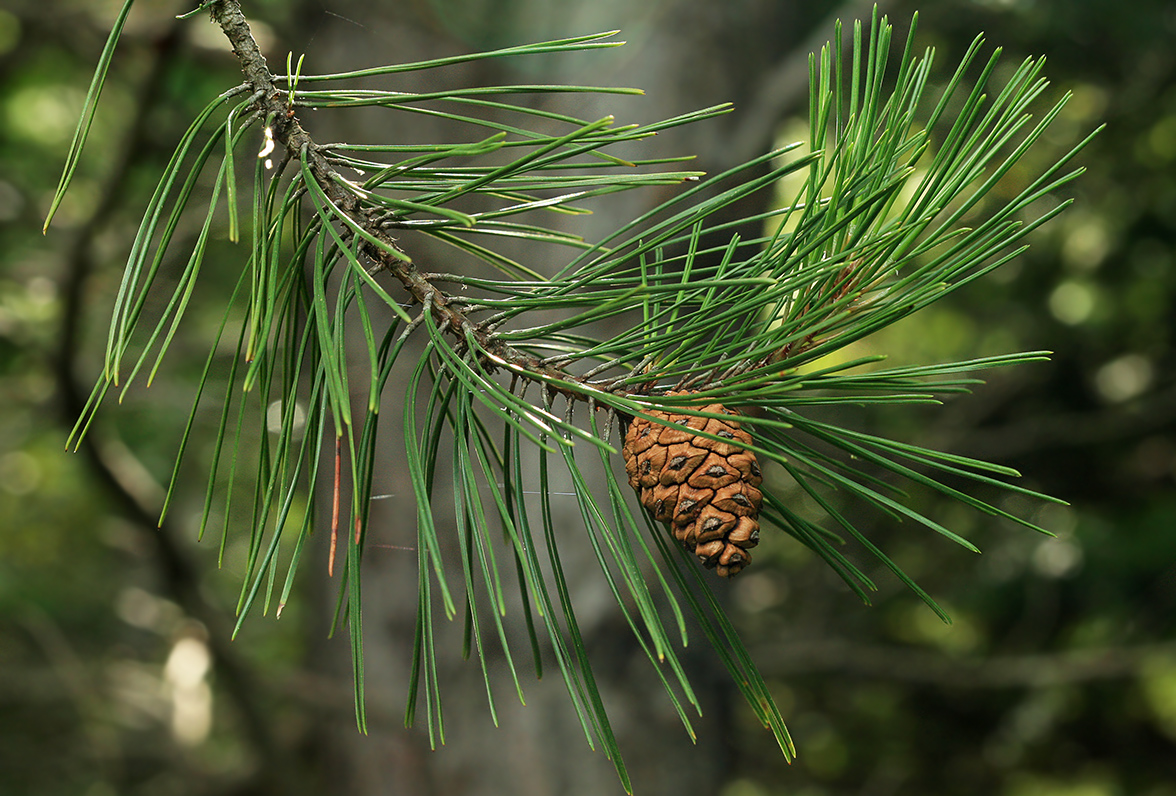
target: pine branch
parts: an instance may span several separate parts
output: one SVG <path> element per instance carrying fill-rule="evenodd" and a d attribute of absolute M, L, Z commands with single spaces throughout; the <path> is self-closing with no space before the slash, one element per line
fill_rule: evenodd
<path fill-rule="evenodd" d="M 364 207 L 355 194 L 342 188 L 343 178 L 332 166 L 324 151 L 302 126 L 288 100 L 288 93 L 281 90 L 253 36 L 238 0 L 220 0 L 211 6 L 212 19 L 221 27 L 242 67 L 257 112 L 264 118 L 276 144 L 284 149 L 286 157 L 304 162 L 315 182 L 334 208 L 347 217 L 354 228 L 360 230 L 365 242 L 362 250 L 378 264 L 375 270 L 386 271 L 398 279 L 415 303 L 425 308 L 438 328 L 447 332 L 457 340 L 461 349 L 473 348 L 491 370 L 500 366 L 519 376 L 543 383 L 548 390 L 573 400 L 586 401 L 601 391 L 586 380 L 509 345 L 492 332 L 488 325 L 474 322 L 462 305 L 421 271 L 381 224 L 380 214 L 371 207 Z"/>
<path fill-rule="evenodd" d="M 1041 198 L 1082 173 L 1065 169 L 1085 140 L 1015 192 L 993 191 L 1058 116 L 1065 97 L 1034 124 L 1029 109 L 1046 90 L 1039 60 L 1026 60 L 990 95 L 997 54 L 982 63 L 978 38 L 927 112 L 932 52 L 916 55 L 911 31 L 895 67 L 888 21 L 875 15 L 868 35 L 855 23 L 849 55 L 838 24 L 831 44 L 809 60 L 810 138 L 712 176 L 661 169 L 676 158 L 629 162 L 602 150 L 726 112 L 722 105 L 643 126 L 587 121 L 494 98 L 500 94 L 633 91 L 569 86 L 481 86 L 413 93 L 304 86 L 442 66 L 482 58 L 614 47 L 604 34 L 331 75 L 274 74 L 265 63 L 236 0 L 213 0 L 205 6 L 232 44 L 246 81 L 211 101 L 182 138 L 145 213 L 115 303 L 104 372 L 75 430 L 79 440 L 111 387 L 126 389 L 141 371 L 153 377 L 192 297 L 223 187 L 232 240 L 237 240 L 236 152 L 257 125 L 279 168 L 255 165 L 250 253 L 204 368 L 167 495 L 173 492 L 221 338 L 241 296 L 248 296 L 220 416 L 201 531 L 211 514 L 222 454 L 231 460 L 223 514 L 230 517 L 248 418 L 258 419 L 254 507 L 237 625 L 274 593 L 278 554 L 295 540 L 278 610 L 285 604 L 314 514 L 291 523 L 297 492 L 316 489 L 320 462 L 335 456 L 332 539 L 343 542 L 338 618 L 351 634 L 358 724 L 364 726 L 360 567 L 367 529 L 379 414 L 386 384 L 405 392 L 401 432 L 416 509 L 420 599 L 408 720 L 423 697 L 431 737 L 444 738 L 433 629 L 435 607 L 452 619 L 461 604 L 476 652 L 494 637 L 508 650 L 507 603 L 496 538 L 514 562 L 532 650 L 546 632 L 587 736 L 599 738 L 627 782 L 563 575 L 549 493 L 554 463 L 564 469 L 603 577 L 689 732 L 686 708 L 697 704 L 674 650 L 685 641 L 684 601 L 759 718 L 789 757 L 793 745 L 765 684 L 695 563 L 731 577 L 748 564 L 763 518 L 818 553 L 864 601 L 875 584 L 840 550 L 841 537 L 795 512 L 779 491 L 789 477 L 828 517 L 946 620 L 944 611 L 850 521 L 829 493 L 839 492 L 897 520 L 907 519 L 971 550 L 971 543 L 907 505 L 897 481 L 939 492 L 985 513 L 1031 525 L 955 486 L 966 482 L 1049 499 L 1008 483 L 1015 470 L 846 429 L 806 414 L 815 405 L 931 402 L 976 383 L 973 371 L 1042 359 L 1040 351 L 938 365 L 882 369 L 878 357 L 825 359 L 981 277 L 1016 256 L 1026 235 L 1066 207 L 1065 201 L 1034 217 Z M 490 131 L 482 139 L 456 144 L 319 144 L 299 122 L 297 108 L 364 106 L 429 115 Z M 695 183 L 594 243 L 514 217 L 534 211 L 580 213 L 579 202 L 640 186 Z M 157 276 L 196 186 L 223 141 L 224 150 L 203 224 L 171 297 L 127 375 L 125 364 Z M 502 278 L 425 271 L 392 234 L 414 229 L 502 273 Z M 472 237 L 506 237 L 575 253 L 554 275 L 540 274 Z M 801 183 L 792 198 L 738 222 L 716 222 L 724 210 L 791 178 Z M 632 513 L 612 466 L 611 432 L 620 419 L 626 477 L 646 512 Z M 453 457 L 451 528 L 439 521 L 438 468 L 447 444 Z M 459 593 L 447 583 L 443 529 L 462 553 Z M 589 325 L 619 317 L 640 317 L 609 337 L 597 337 Z M 373 277 L 387 272 L 408 294 L 413 315 Z M 68 158 L 56 206 L 85 139 L 88 110 Z M 465 198 L 492 199 L 484 212 L 457 209 Z M 368 303 L 383 302 L 392 316 L 382 329 Z M 528 500 L 527 479 L 539 481 L 540 509 Z M 280 430 L 270 438 L 269 407 L 280 407 Z M 538 459 L 525 473 L 520 450 L 530 444 Z M 369 175 L 361 184 L 343 177 L 339 166 Z M 105 55 L 92 86 L 100 88 L 109 59 Z M 522 698 L 514 659 L 504 661 Z M 981 73 L 972 87 L 964 79 L 974 64 Z M 352 487 L 349 507 L 342 503 L 345 476 Z M 306 434 L 295 432 L 301 405 Z M 573 414 L 585 402 L 588 423 Z M 492 604 L 485 618 L 477 594 Z"/>

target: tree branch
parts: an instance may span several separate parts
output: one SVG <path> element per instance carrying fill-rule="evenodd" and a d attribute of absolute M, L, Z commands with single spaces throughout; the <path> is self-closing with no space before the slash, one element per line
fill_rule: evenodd
<path fill-rule="evenodd" d="M 834 640 L 791 642 L 780 645 L 762 645 L 753 650 L 757 660 L 766 661 L 765 668 L 777 676 L 830 673 L 963 689 L 994 689 L 1047 686 L 1135 676 L 1147 661 L 1158 655 L 1171 655 L 1176 649 L 1176 644 L 1170 642 L 1132 646 L 1074 650 L 1053 653 L 956 658 L 936 651 L 883 645 L 870 645 Z"/>
<path fill-rule="evenodd" d="M 363 207 L 358 198 L 340 186 L 341 178 L 331 165 L 323 150 L 301 125 L 288 101 L 288 93 L 279 88 L 251 32 L 238 0 L 222 0 L 211 7 L 212 16 L 232 45 L 248 85 L 252 88 L 258 111 L 269 123 L 275 143 L 281 145 L 289 158 L 304 162 L 320 188 L 337 208 L 381 245 L 364 244 L 363 251 L 383 269 L 397 278 L 413 300 L 431 313 L 439 329 L 448 331 L 464 347 L 473 344 L 483 365 L 492 371 L 502 368 L 529 380 L 541 383 L 549 392 L 560 394 L 570 400 L 587 401 L 605 391 L 582 378 L 506 344 L 485 325 L 473 321 L 454 299 L 430 280 L 407 256 L 399 257 L 392 253 L 402 251 L 396 242 L 380 224 L 375 210 Z M 623 395 L 631 390 L 612 390 Z"/>

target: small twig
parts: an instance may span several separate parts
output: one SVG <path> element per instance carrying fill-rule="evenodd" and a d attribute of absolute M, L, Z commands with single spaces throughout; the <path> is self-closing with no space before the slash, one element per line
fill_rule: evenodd
<path fill-rule="evenodd" d="M 213 20 L 218 24 L 232 45 L 247 82 L 254 91 L 258 112 L 272 121 L 270 132 L 287 156 L 304 162 L 318 185 L 335 206 L 382 245 L 365 244 L 361 249 L 377 263 L 377 269 L 386 271 L 398 279 L 416 303 L 427 305 L 439 328 L 446 330 L 463 345 L 473 340 L 481 365 L 491 371 L 504 368 L 514 374 L 544 384 L 547 389 L 575 401 L 586 401 L 590 395 L 600 393 L 600 388 L 581 377 L 510 346 L 494 334 L 493 319 L 479 323 L 468 317 L 475 310 L 439 288 L 429 273 L 421 272 L 409 258 L 398 258 L 390 251 L 401 251 L 380 221 L 382 211 L 364 207 L 356 196 L 343 188 L 329 157 L 304 129 L 290 107 L 288 92 L 279 89 L 251 32 L 238 0 L 221 0 L 211 7 Z"/>
<path fill-rule="evenodd" d="M 772 662 L 770 668 L 778 676 L 831 673 L 964 689 L 997 689 L 1047 686 L 1135 676 L 1146 662 L 1160 655 L 1171 655 L 1176 649 L 1176 644 L 1169 642 L 1131 646 L 1080 649 L 1038 654 L 1013 654 L 968 658 L 949 656 L 930 650 L 884 645 L 866 645 L 834 640 L 791 641 L 783 645 L 765 645 L 756 650 L 757 659 Z"/>

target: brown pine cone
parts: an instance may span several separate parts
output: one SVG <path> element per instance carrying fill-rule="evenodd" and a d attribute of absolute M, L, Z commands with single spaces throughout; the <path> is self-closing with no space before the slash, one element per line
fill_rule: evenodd
<path fill-rule="evenodd" d="M 721 439 L 711 439 L 642 418 L 633 418 L 627 430 L 622 451 L 630 485 L 636 490 L 642 503 L 659 521 L 664 522 L 678 541 L 695 553 L 706 568 L 714 568 L 719 576 L 732 577 L 751 562 L 749 549 L 758 543 L 759 531 L 758 514 L 762 503 L 761 474 L 755 454 L 744 448 L 752 439 L 735 420 L 650 411 L 651 416 L 715 435 Z M 702 412 L 729 415 L 739 414 L 717 403 L 699 407 Z"/>

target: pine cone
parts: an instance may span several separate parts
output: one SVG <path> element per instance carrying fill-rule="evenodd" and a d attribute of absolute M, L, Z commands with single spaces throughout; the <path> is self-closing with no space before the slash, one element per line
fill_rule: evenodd
<path fill-rule="evenodd" d="M 759 542 L 758 514 L 762 503 L 761 472 L 754 454 L 743 447 L 751 443 L 751 436 L 734 420 L 650 411 L 651 416 L 721 437 L 713 440 L 642 418 L 633 418 L 627 430 L 622 452 L 630 485 L 637 491 L 641 502 L 659 521 L 664 522 L 677 540 L 695 553 L 706 568 L 715 568 L 718 575 L 731 578 L 751 562 L 748 550 Z M 701 406 L 698 411 L 729 415 L 739 414 L 719 404 Z"/>

